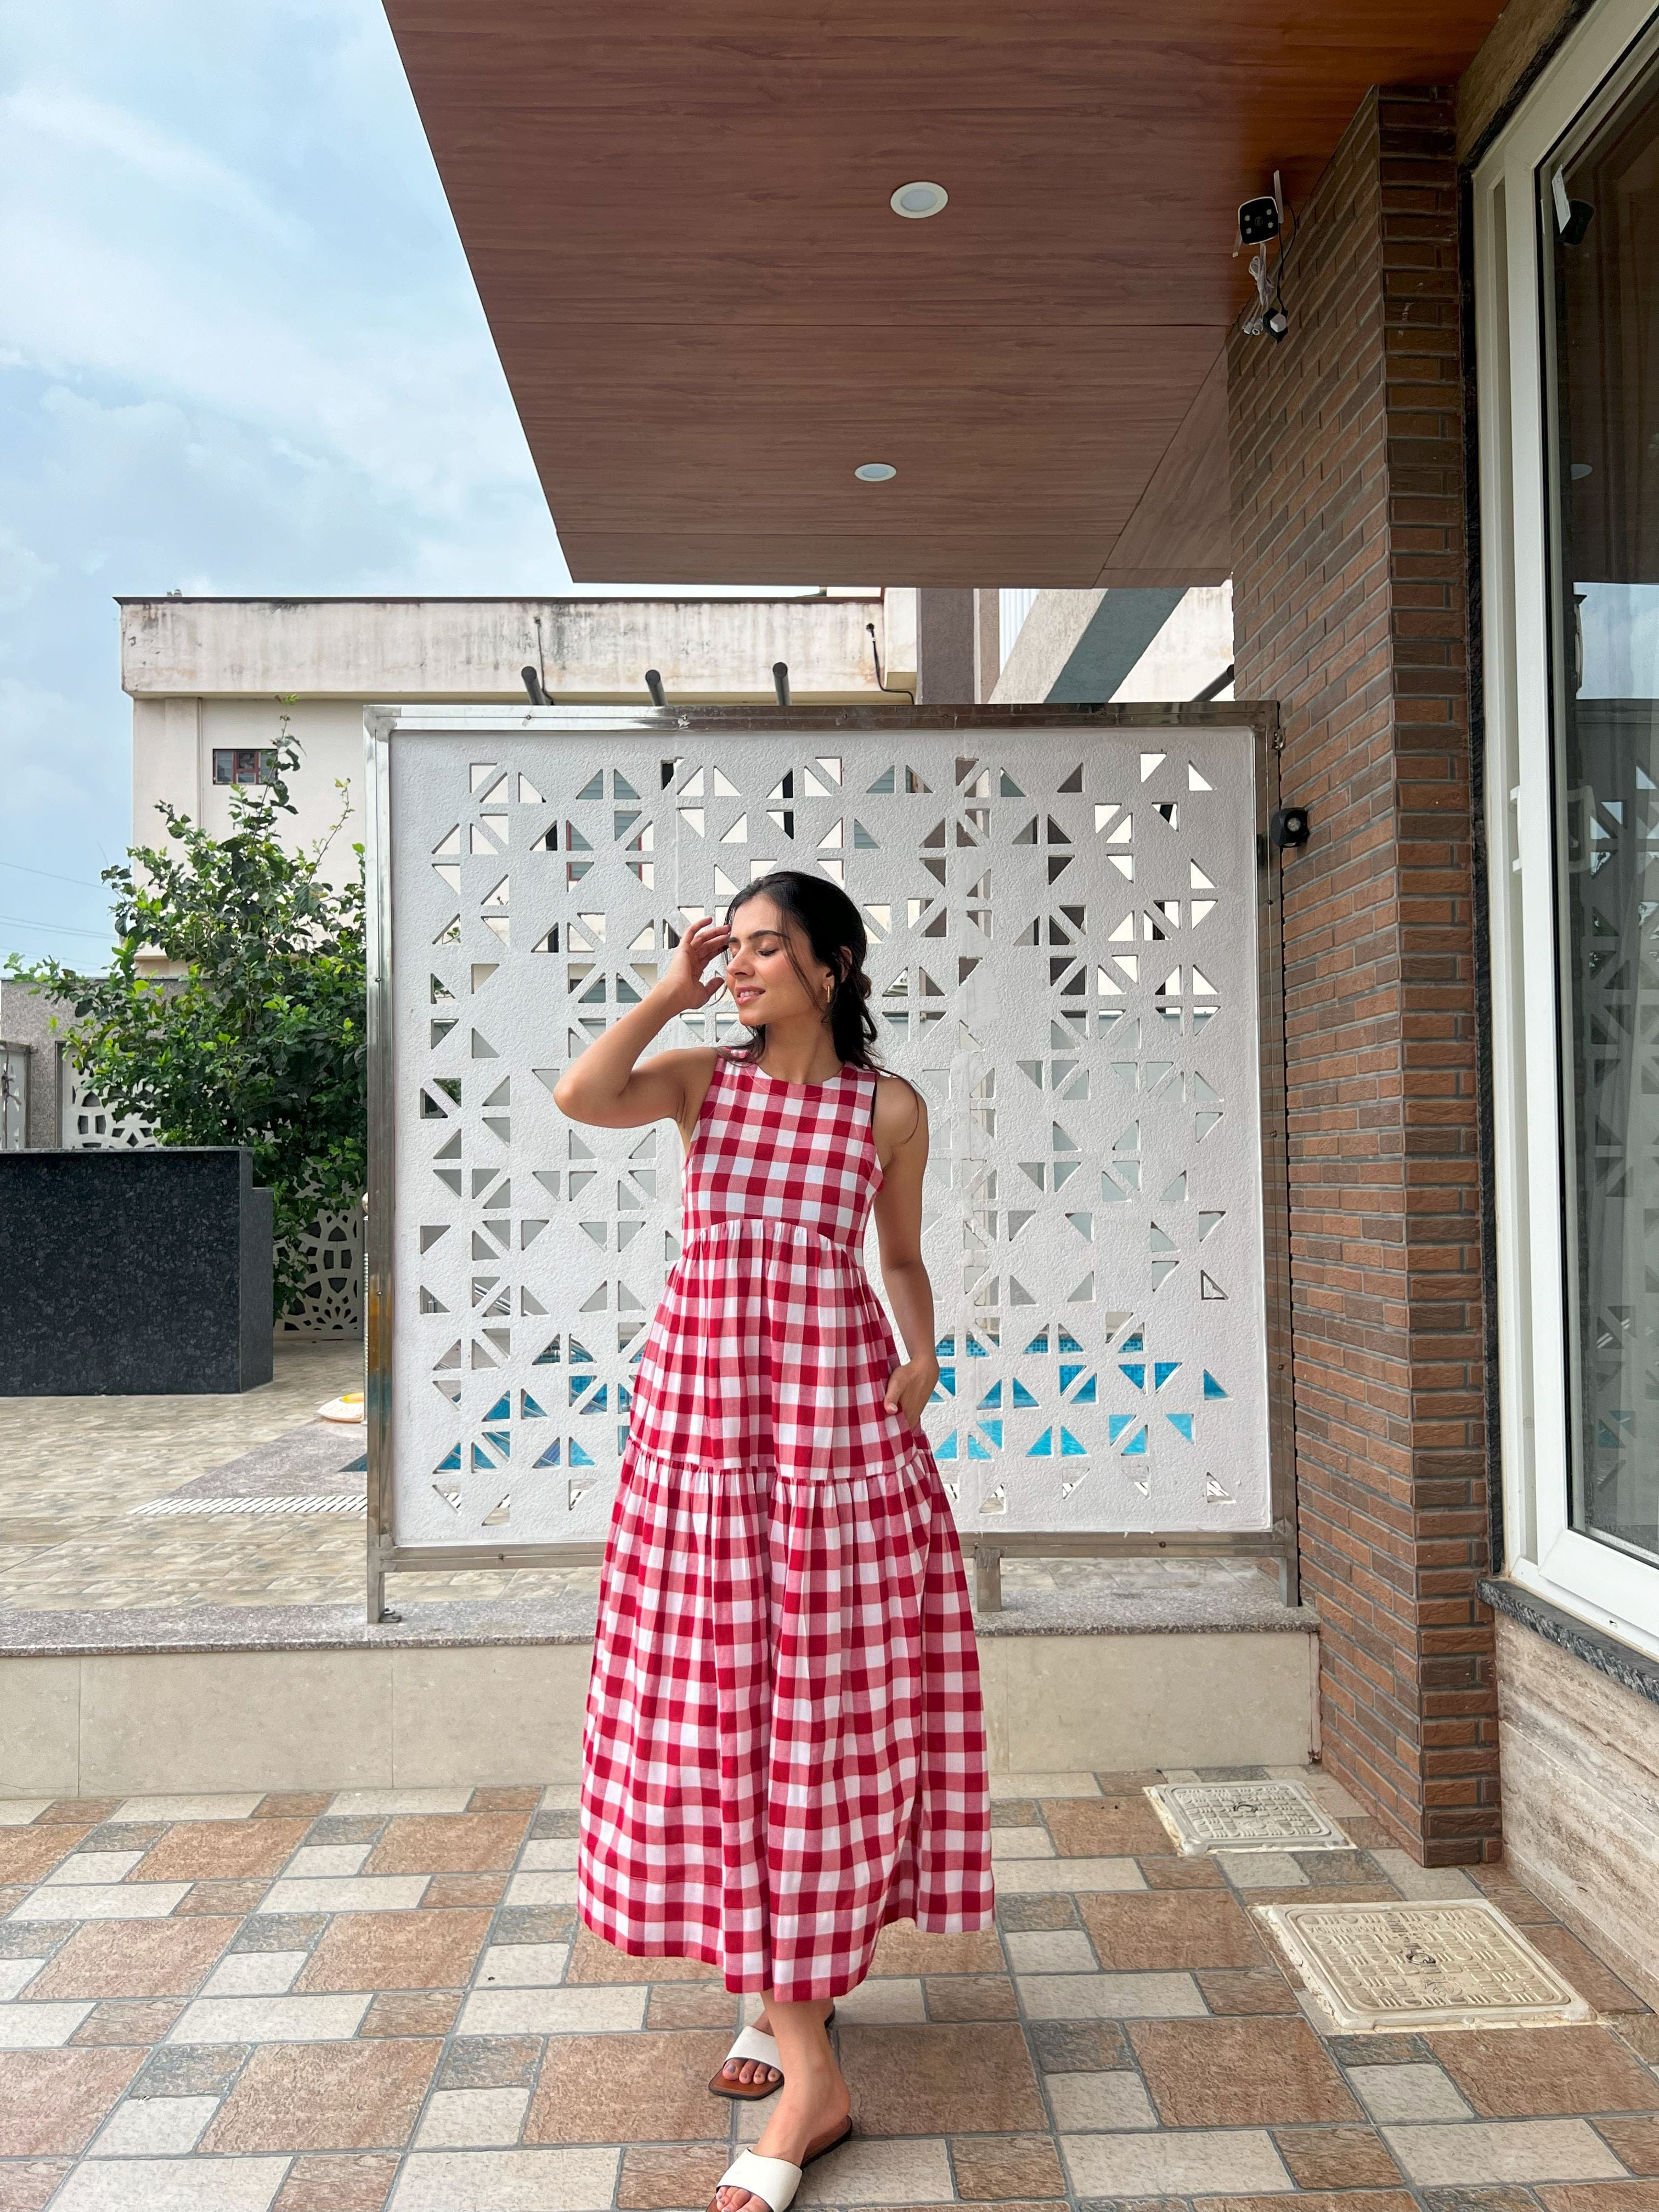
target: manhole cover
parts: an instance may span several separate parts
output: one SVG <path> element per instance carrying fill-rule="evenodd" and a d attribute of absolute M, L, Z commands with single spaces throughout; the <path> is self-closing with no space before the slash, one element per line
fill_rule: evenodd
<path fill-rule="evenodd" d="M 1351 1843 L 1319 1806 L 1304 1784 L 1286 1779 L 1233 1782 L 1187 1783 L 1149 1786 L 1145 1791 L 1183 1854 L 1202 1854 L 1221 1850 L 1256 1850 L 1352 1849 Z"/>
<path fill-rule="evenodd" d="M 1305 1980 L 1310 1993 L 1340 2032 L 1548 2024 L 1592 2018 L 1591 2008 L 1487 1899 L 1430 1904 L 1354 1905 L 1289 1904 L 1255 1908 Z"/>

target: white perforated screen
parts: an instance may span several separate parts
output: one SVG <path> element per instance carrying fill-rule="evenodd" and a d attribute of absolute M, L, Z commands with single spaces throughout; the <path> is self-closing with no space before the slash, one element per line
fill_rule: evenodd
<path fill-rule="evenodd" d="M 924 1232 L 944 1378 L 927 1423 L 964 1533 L 1261 1530 L 1269 1524 L 1260 1103 L 1254 737 L 1248 729 L 788 730 L 556 729 L 551 717 L 474 715 L 453 729 L 397 726 L 386 747 L 395 1177 L 392 1314 L 395 1538 L 401 1547 L 538 1543 L 604 1534 L 637 1352 L 676 1246 L 681 1142 L 672 1125 L 611 1133 L 571 1124 L 553 1104 L 551 1084 L 590 1038 L 650 988 L 684 921 L 776 865 L 823 871 L 844 885 L 867 921 L 881 1058 L 921 1090 L 933 1130 Z M 739 1035 L 729 1015 L 677 1022 L 660 1046 Z"/>

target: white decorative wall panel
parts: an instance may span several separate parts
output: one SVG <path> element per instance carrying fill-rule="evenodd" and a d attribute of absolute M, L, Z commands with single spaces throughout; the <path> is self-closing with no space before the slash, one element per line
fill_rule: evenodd
<path fill-rule="evenodd" d="M 659 977 L 684 925 L 776 865 L 823 872 L 843 884 L 867 921 L 881 1057 L 925 1095 L 933 1133 L 924 1228 L 944 1377 L 927 1423 L 964 1532 L 1261 1530 L 1269 1525 L 1252 735 L 1246 730 L 550 733 L 505 716 L 495 728 L 400 732 L 389 741 L 396 1182 L 392 1308 L 395 1539 L 403 1546 L 590 1539 L 605 1532 L 639 1348 L 677 1245 L 682 1145 L 672 1125 L 605 1132 L 568 1121 L 550 1095 L 561 1070 Z M 653 1049 L 744 1034 L 714 1011 L 672 1024 Z"/>

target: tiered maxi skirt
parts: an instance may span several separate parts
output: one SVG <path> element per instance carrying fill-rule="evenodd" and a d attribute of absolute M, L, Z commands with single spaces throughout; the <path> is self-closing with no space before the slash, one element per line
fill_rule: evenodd
<path fill-rule="evenodd" d="M 721 1968 L 727 1988 L 797 2002 L 841 1996 L 865 1978 L 881 1927 L 907 1918 L 927 1932 L 958 1933 L 993 1925 L 988 1778 L 974 1626 L 951 1508 L 929 1447 L 921 1437 L 897 1469 L 811 1479 L 736 1471 L 688 1472 L 628 1447 L 606 1547 L 585 1729 L 577 1868 L 579 1910 L 586 1926 L 631 1957 L 696 1957 Z"/>

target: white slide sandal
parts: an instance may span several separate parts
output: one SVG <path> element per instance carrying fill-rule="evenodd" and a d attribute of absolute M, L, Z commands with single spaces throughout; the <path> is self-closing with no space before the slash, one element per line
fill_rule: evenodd
<path fill-rule="evenodd" d="M 715 2191 L 728 2186 L 740 2188 L 757 2197 L 775 2212 L 786 2212 L 798 2189 L 805 2166 L 844 2143 L 854 2132 L 850 2118 L 843 2130 L 830 2141 L 808 2154 L 800 2165 L 746 2150 L 741 2152 L 715 2184 Z"/>
<path fill-rule="evenodd" d="M 780 2049 L 775 2038 L 768 2033 L 745 2024 L 708 2086 L 711 2093 L 738 2100 L 754 2101 L 773 2094 L 781 2087 L 782 2067 Z M 734 2061 L 753 2061 L 774 2069 L 780 2076 L 778 2081 L 744 2083 L 727 2081 L 724 2077 L 724 2066 Z M 833 2006 L 824 2022 L 826 2029 L 834 2024 L 836 2016 Z"/>

